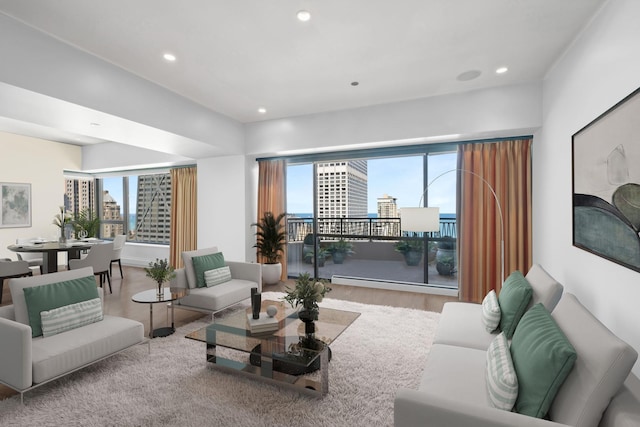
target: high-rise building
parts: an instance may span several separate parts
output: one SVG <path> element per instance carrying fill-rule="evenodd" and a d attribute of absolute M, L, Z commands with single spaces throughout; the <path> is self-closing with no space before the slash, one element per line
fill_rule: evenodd
<path fill-rule="evenodd" d="M 377 210 L 378 218 L 397 218 L 398 216 L 397 198 L 385 194 L 377 199 Z"/>
<path fill-rule="evenodd" d="M 321 163 L 317 163 L 317 201 L 319 218 L 334 218 L 367 217 L 367 160 L 355 160 L 353 161 L 340 161 Z"/>
<path fill-rule="evenodd" d="M 165 174 L 143 175 L 138 176 L 137 193 L 136 220 L 135 239 L 139 241 L 170 244 L 171 193 L 171 175 L 167 173 Z"/>
<path fill-rule="evenodd" d="M 117 201 L 110 195 L 108 190 L 103 190 L 103 207 L 102 205 L 103 212 L 102 237 L 107 238 L 111 238 L 124 233 L 124 226 L 122 222 L 122 217 L 121 208 Z M 120 222 L 112 224 L 107 222 L 112 220 L 116 221 Z"/>
<path fill-rule="evenodd" d="M 65 189 L 64 202 L 66 211 L 74 216 L 85 210 L 90 210 L 95 213 L 95 183 L 93 179 L 65 179 Z"/>

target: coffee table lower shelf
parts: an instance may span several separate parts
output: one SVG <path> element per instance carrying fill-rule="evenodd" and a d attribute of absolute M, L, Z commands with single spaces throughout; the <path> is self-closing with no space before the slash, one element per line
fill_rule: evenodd
<path fill-rule="evenodd" d="M 206 354 L 207 362 L 211 363 L 213 367 L 225 371 L 239 373 L 252 378 L 259 379 L 266 382 L 291 387 L 298 391 L 314 396 L 321 397 L 327 395 L 329 388 L 328 380 L 329 346 L 325 347 L 312 362 L 317 371 L 312 375 L 296 375 L 279 371 L 274 368 L 274 362 L 281 362 L 281 360 L 272 358 L 267 356 L 260 355 L 260 366 L 223 357 L 216 354 L 216 346 L 211 344 L 206 344 L 207 349 Z"/>

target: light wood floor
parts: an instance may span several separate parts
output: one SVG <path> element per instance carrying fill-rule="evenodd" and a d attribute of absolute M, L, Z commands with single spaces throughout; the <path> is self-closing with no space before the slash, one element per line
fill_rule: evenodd
<path fill-rule="evenodd" d="M 107 284 L 105 284 L 105 314 L 124 317 L 140 321 L 145 327 L 145 335 L 149 330 L 149 305 L 136 303 L 131 300 L 132 296 L 141 291 L 154 288 L 155 284 L 152 279 L 148 278 L 142 268 L 123 266 L 124 279 L 121 277 L 114 264 L 112 283 L 113 293 L 109 293 Z M 332 284 L 332 290 L 327 298 L 346 300 L 368 304 L 383 305 L 419 309 L 439 312 L 445 302 L 456 300 L 456 298 L 399 291 L 393 291 Z M 182 309 L 175 309 L 174 314 L 175 327 L 179 327 L 202 317 L 203 313 Z M 169 325 L 168 310 L 161 304 L 155 304 L 154 309 L 154 328 Z M 293 279 L 271 286 L 264 286 L 263 291 L 283 292 L 287 286 L 293 286 Z M 6 284 L 2 293 L 2 306 L 12 304 L 10 292 Z M 11 389 L 0 385 L 0 399 L 16 394 Z"/>

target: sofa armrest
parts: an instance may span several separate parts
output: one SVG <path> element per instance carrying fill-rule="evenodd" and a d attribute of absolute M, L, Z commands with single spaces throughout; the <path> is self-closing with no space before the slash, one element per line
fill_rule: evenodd
<path fill-rule="evenodd" d="M 536 427 L 565 426 L 565 425 L 512 412 L 505 411 L 485 406 L 474 405 L 437 396 L 427 395 L 417 390 L 399 389 L 394 402 L 394 427 L 417 427 L 427 425 L 431 427 L 468 426 L 479 427 L 511 427 L 515 426 Z"/>
<path fill-rule="evenodd" d="M 262 290 L 262 281 L 261 274 L 262 270 L 261 265 L 262 264 L 245 262 L 227 261 L 226 265 L 230 267 L 231 273 L 232 278 L 251 281 L 256 283 L 260 293 Z"/>
<path fill-rule="evenodd" d="M 32 383 L 32 332 L 30 326 L 0 317 L 0 343 L 2 343 L 0 354 L 0 381 L 14 389 L 20 391 L 31 387 Z"/>
<path fill-rule="evenodd" d="M 170 287 L 183 288 L 188 288 L 187 278 L 186 273 L 184 268 L 180 268 L 175 270 L 176 275 L 170 282 Z"/>

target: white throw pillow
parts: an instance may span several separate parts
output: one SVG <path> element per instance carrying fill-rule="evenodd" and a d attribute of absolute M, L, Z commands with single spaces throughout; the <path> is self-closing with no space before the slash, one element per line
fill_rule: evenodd
<path fill-rule="evenodd" d="M 230 281 L 232 279 L 230 269 L 227 265 L 226 267 L 222 267 L 206 271 L 204 273 L 205 282 L 207 287 L 215 286 L 216 285 Z"/>
<path fill-rule="evenodd" d="M 501 312 L 497 296 L 495 290 L 491 290 L 484 298 L 482 304 L 482 320 L 485 326 L 485 329 L 490 333 L 494 331 L 498 328 L 500 322 L 501 316 Z"/>
<path fill-rule="evenodd" d="M 72 304 L 46 311 L 41 311 L 41 317 L 43 336 L 46 337 L 58 334 L 73 329 L 103 320 L 102 302 L 100 298 L 93 299 Z"/>
<path fill-rule="evenodd" d="M 490 404 L 495 408 L 510 411 L 513 409 L 518 396 L 518 382 L 515 369 L 512 361 L 508 342 L 504 333 L 500 332 L 491 343 L 487 351 L 486 376 L 487 395 Z"/>

